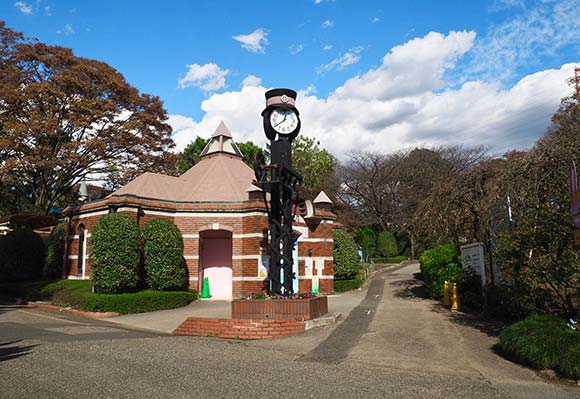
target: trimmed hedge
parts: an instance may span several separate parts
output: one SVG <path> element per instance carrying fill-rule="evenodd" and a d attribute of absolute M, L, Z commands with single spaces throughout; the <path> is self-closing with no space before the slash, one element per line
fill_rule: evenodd
<path fill-rule="evenodd" d="M 373 261 L 377 263 L 400 263 L 409 259 L 407 256 L 405 256 L 399 255 L 401 256 L 387 257 L 377 257 L 373 258 Z"/>
<path fill-rule="evenodd" d="M 333 233 L 334 276 L 335 280 L 347 280 L 356 277 L 359 271 L 360 266 L 357 245 L 352 236 L 347 231 L 336 229 Z"/>
<path fill-rule="evenodd" d="M 170 219 L 152 219 L 146 222 L 142 229 L 141 234 L 144 244 L 144 261 L 147 285 L 154 290 L 162 290 L 167 291 L 185 289 L 188 285 L 188 275 L 183 256 L 183 249 L 184 247 L 182 235 L 179 229 Z"/>
<path fill-rule="evenodd" d="M 193 291 L 162 291 L 146 290 L 135 293 L 115 294 L 94 294 L 86 298 L 80 307 L 81 310 L 95 312 L 117 312 L 122 314 L 133 313 L 138 313 L 177 308 L 185 306 L 197 299 L 197 293 Z"/>
<path fill-rule="evenodd" d="M 334 283 L 334 291 L 337 292 L 343 292 L 359 288 L 362 284 L 362 280 L 359 278 L 354 278 L 356 279 L 342 280 L 335 280 Z"/>
<path fill-rule="evenodd" d="M 95 292 L 102 293 L 119 293 L 136 290 L 139 283 L 140 243 L 140 235 L 137 223 L 130 215 L 118 213 L 106 215 L 98 220 L 92 232 L 91 241 L 91 257 L 92 279 Z"/>
<path fill-rule="evenodd" d="M 45 262 L 46 254 L 46 248 L 44 242 L 40 236 L 27 228 L 20 228 L 10 232 L 4 236 L 0 236 L 0 282 L 4 282 L 32 280 L 41 278 Z"/>
<path fill-rule="evenodd" d="M 167 292 L 148 290 L 134 293 L 116 294 L 97 294 L 92 292 L 92 285 L 90 280 L 66 280 L 51 281 L 4 284 L 0 286 L 3 292 L 8 292 L 11 296 L 24 298 L 30 300 L 41 300 L 48 301 L 55 305 L 70 307 L 84 311 L 101 312 L 138 313 L 169 309 L 185 306 L 198 298 L 196 291 L 175 291 Z"/>
<path fill-rule="evenodd" d="M 443 296 L 444 284 L 445 281 L 454 282 L 459 282 L 462 275 L 462 270 L 460 264 L 460 258 L 456 248 L 453 243 L 447 243 L 430 250 L 424 251 L 420 257 L 420 267 L 421 271 L 428 295 L 433 298 L 439 298 Z"/>
<path fill-rule="evenodd" d="M 65 246 L 65 238 L 64 223 L 59 223 L 52 231 L 46 242 L 47 251 L 46 262 L 43 273 L 43 278 L 50 279 L 60 278 L 62 274 L 62 269 Z"/>
<path fill-rule="evenodd" d="M 562 377 L 576 380 L 580 379 L 580 331 L 568 329 L 565 320 L 550 316 L 533 315 L 504 329 L 500 334 L 498 348 L 501 354 L 511 359 L 538 369 L 553 369 Z"/>

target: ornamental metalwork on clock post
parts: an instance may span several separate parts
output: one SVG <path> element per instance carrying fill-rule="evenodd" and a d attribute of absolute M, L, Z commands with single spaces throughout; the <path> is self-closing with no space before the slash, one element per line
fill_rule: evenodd
<path fill-rule="evenodd" d="M 301 175 L 292 168 L 292 153 L 291 144 L 300 131 L 301 123 L 298 110 L 295 106 L 296 92 L 289 89 L 274 89 L 266 92 L 266 107 L 262 113 L 264 130 L 267 137 L 270 141 L 270 163 L 266 165 L 264 156 L 262 152 L 258 152 L 254 161 L 254 168 L 256 179 L 255 185 L 262 189 L 268 213 L 270 238 L 268 248 L 268 260 L 269 294 L 274 295 L 292 296 L 293 292 L 293 250 L 297 237 L 292 225 L 298 197 L 297 185 L 303 181 Z"/>

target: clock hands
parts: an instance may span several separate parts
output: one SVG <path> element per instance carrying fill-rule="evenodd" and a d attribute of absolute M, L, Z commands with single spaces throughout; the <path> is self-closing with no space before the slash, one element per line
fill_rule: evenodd
<path fill-rule="evenodd" d="M 284 116 L 283 120 L 278 123 L 272 127 L 276 127 L 285 121 L 288 115 L 289 114 L 285 113 Z"/>

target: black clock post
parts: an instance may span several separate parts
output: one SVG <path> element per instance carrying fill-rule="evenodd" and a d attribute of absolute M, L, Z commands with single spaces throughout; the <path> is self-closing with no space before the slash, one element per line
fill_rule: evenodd
<path fill-rule="evenodd" d="M 292 168 L 292 156 L 291 145 L 294 138 L 298 135 L 301 125 L 298 111 L 295 106 L 296 92 L 289 89 L 274 89 L 266 92 L 266 107 L 262 113 L 265 134 L 270 141 L 271 160 L 269 164 L 265 165 L 264 156 L 260 151 L 255 158 L 254 167 L 256 179 L 255 185 L 262 189 L 266 206 L 268 210 L 270 238 L 268 248 L 269 263 L 268 261 L 269 292 L 272 295 L 292 296 L 293 292 L 293 249 L 297 236 L 294 232 L 292 226 L 298 195 L 297 186 L 302 180 L 302 176 Z M 270 194 L 269 201 L 266 193 Z"/>

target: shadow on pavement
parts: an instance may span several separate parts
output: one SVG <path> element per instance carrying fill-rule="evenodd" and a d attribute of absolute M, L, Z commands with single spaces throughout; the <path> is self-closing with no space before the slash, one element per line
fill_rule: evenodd
<path fill-rule="evenodd" d="M 481 315 L 461 312 L 453 313 L 448 311 L 448 318 L 452 323 L 473 328 L 478 330 L 484 333 L 489 336 L 495 337 L 498 336 L 501 331 L 504 327 L 504 323 L 494 320 L 489 320 L 482 317 Z"/>
<path fill-rule="evenodd" d="M 395 297 L 410 300 L 420 300 L 428 298 L 423 282 L 416 278 L 405 280 L 399 280 L 391 282 L 390 285 L 395 288 L 394 295 Z"/>
<path fill-rule="evenodd" d="M 36 345 L 20 346 L 16 346 L 22 341 L 20 340 L 12 341 L 0 342 L 0 362 L 1 362 L 17 358 L 18 357 L 30 354 L 32 350 Z"/>

